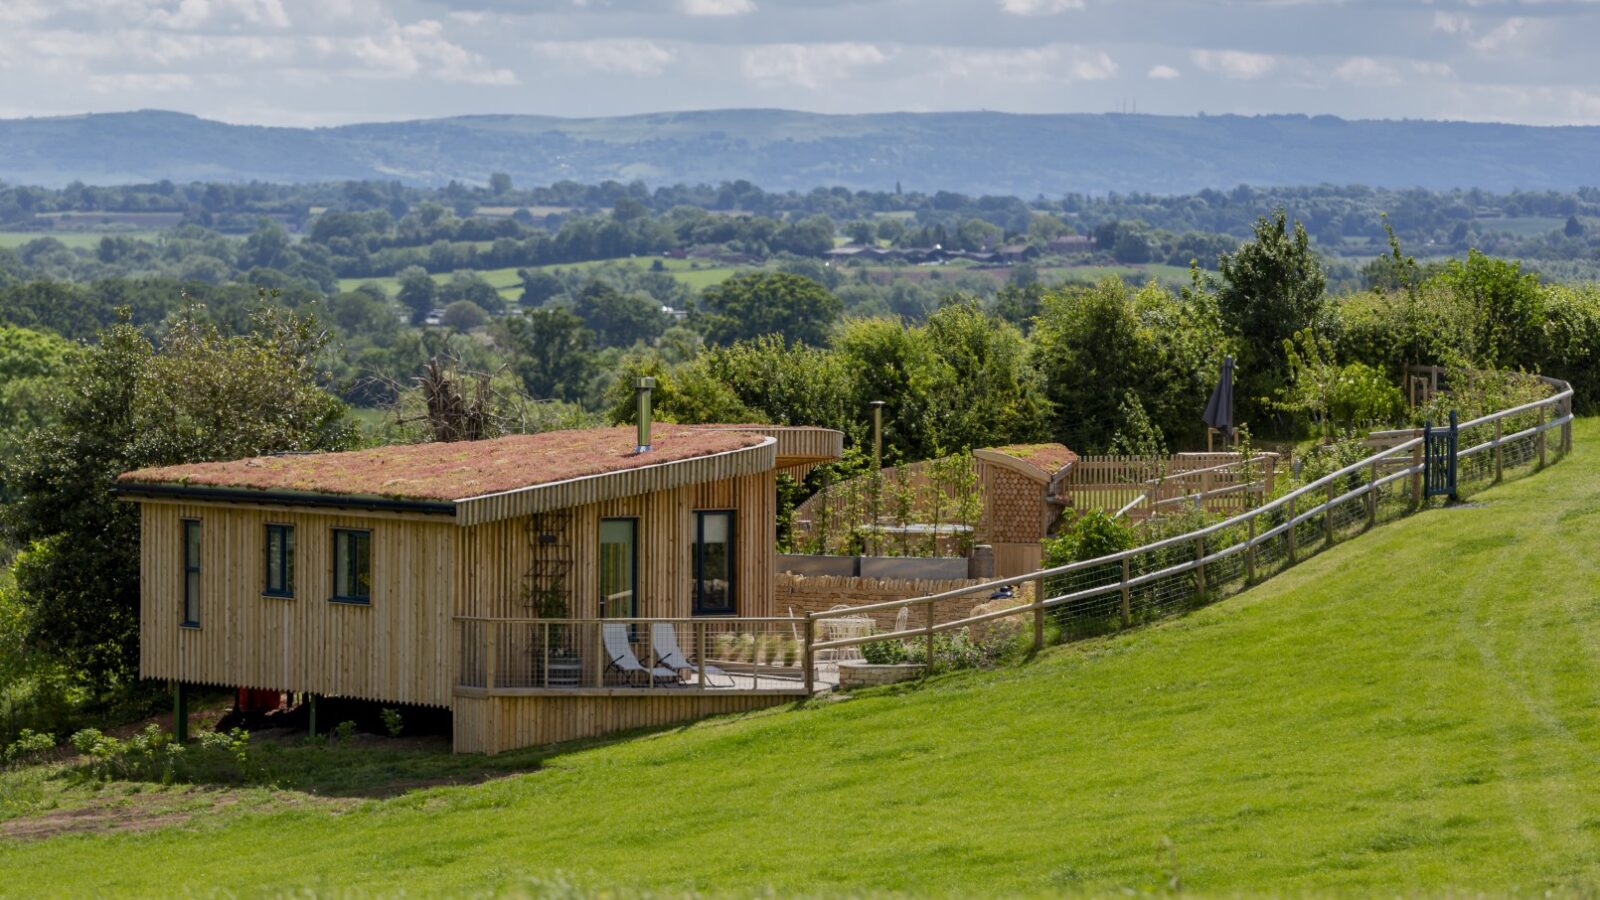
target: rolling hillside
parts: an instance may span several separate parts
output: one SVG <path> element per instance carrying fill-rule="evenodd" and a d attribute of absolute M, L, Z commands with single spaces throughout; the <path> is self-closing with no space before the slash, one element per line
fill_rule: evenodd
<path fill-rule="evenodd" d="M 769 189 L 809 190 L 821 184 L 880 190 L 905 189 L 1055 196 L 1067 192 L 1141 191 L 1162 194 L 1253 185 L 1353 184 L 1398 187 L 1570 190 L 1596 182 L 1593 160 L 1600 154 L 1600 127 L 1555 128 L 1425 121 L 1349 121 L 1327 116 L 1175 117 L 1100 114 L 1024 115 L 989 112 L 826 115 L 779 110 L 715 110 L 585 119 L 526 116 L 482 116 L 311 129 L 231 125 L 162 111 L 0 120 L 0 180 L 57 187 L 74 180 L 100 184 L 168 179 L 296 182 L 372 178 L 438 185 L 454 179 L 483 184 L 491 172 L 504 171 L 523 184 L 643 179 L 647 184 L 714 183 L 743 178 Z"/>
<path fill-rule="evenodd" d="M 0 842 L 0 893 L 169 893 L 175 884 L 196 892 L 524 892 L 565 896 L 597 887 L 738 895 L 890 893 L 969 895 L 1182 890 L 1200 893 L 1592 893 L 1600 884 L 1600 563 L 1593 552 L 1600 509 L 1600 421 L 1580 422 L 1573 456 L 1548 471 L 1474 496 L 1472 504 L 1411 517 L 1340 545 L 1265 585 L 1185 618 L 1120 637 L 1061 648 L 1017 668 L 944 677 L 918 688 L 704 723 L 615 744 L 565 749 L 544 757 L 541 772 L 330 807 L 305 794 L 257 792 L 176 825 L 137 833 Z M 170 790 L 201 810 L 212 810 L 208 792 L 146 786 L 147 794 Z"/>

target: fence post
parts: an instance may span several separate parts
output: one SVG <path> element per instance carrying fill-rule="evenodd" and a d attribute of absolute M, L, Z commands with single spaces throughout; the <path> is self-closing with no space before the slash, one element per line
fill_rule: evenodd
<path fill-rule="evenodd" d="M 1131 626 L 1130 579 L 1130 557 L 1125 556 L 1122 560 L 1121 569 L 1120 597 L 1121 605 L 1121 620 L 1123 629 Z"/>
<path fill-rule="evenodd" d="M 1502 482 L 1503 472 L 1503 449 L 1501 443 L 1503 435 L 1503 420 L 1498 418 L 1495 421 L 1494 450 L 1494 483 Z"/>
<path fill-rule="evenodd" d="M 1252 514 L 1248 521 L 1248 537 L 1245 552 L 1246 578 L 1247 584 L 1253 584 L 1256 579 L 1256 552 L 1257 516 Z"/>
<path fill-rule="evenodd" d="M 1563 424 L 1559 450 L 1564 454 L 1570 453 L 1572 449 L 1572 423 L 1570 419 L 1572 412 L 1572 399 L 1570 396 L 1562 403 L 1561 414 L 1570 420 Z"/>
<path fill-rule="evenodd" d="M 1540 429 L 1536 435 L 1538 454 L 1538 464 L 1541 469 L 1545 467 L 1546 463 L 1546 433 L 1544 426 L 1546 419 L 1546 409 L 1543 405 L 1538 408 L 1538 424 Z"/>
<path fill-rule="evenodd" d="M 1198 565 L 1196 569 L 1196 580 L 1198 599 L 1203 603 L 1207 591 L 1205 557 L 1205 539 L 1201 537 L 1195 540 L 1196 561 Z"/>
<path fill-rule="evenodd" d="M 1412 457 L 1412 466 L 1413 470 L 1411 485 L 1411 504 L 1413 509 L 1419 508 L 1422 504 L 1423 478 L 1423 465 L 1424 441 L 1413 448 Z"/>
<path fill-rule="evenodd" d="M 1373 461 L 1369 467 L 1369 483 L 1366 498 L 1368 527 L 1376 525 L 1378 496 L 1376 483 L 1378 479 L 1378 461 Z"/>
<path fill-rule="evenodd" d="M 928 677 L 932 672 L 934 661 L 934 641 L 935 637 L 934 628 L 934 601 L 930 600 L 926 603 L 926 651 L 925 664 L 923 676 Z"/>
<path fill-rule="evenodd" d="M 1044 604 L 1046 589 L 1043 577 L 1034 580 L 1034 628 L 1033 649 L 1035 653 L 1041 652 L 1044 646 L 1045 630 L 1045 609 Z"/>
<path fill-rule="evenodd" d="M 1297 497 L 1291 497 L 1288 502 L 1287 509 L 1288 528 L 1286 532 L 1287 536 L 1287 546 L 1288 566 L 1296 565 L 1297 543 L 1297 528 L 1295 523 L 1297 502 Z"/>
<path fill-rule="evenodd" d="M 703 690 L 707 687 L 706 664 L 707 626 L 705 622 L 696 622 L 696 632 L 695 639 L 696 645 L 697 679 L 699 688 Z"/>
<path fill-rule="evenodd" d="M 814 651 L 815 621 L 808 613 L 805 618 L 805 633 L 803 651 L 803 658 L 805 693 L 808 698 L 814 695 L 815 691 L 814 679 L 815 669 Z M 702 656 L 705 651 L 702 646 Z"/>
<path fill-rule="evenodd" d="M 486 690 L 493 691 L 496 681 L 498 658 L 498 633 L 499 623 L 495 621 L 489 621 L 486 626 L 487 642 L 486 669 Z"/>
<path fill-rule="evenodd" d="M 1325 546 L 1332 546 L 1335 539 L 1333 513 L 1335 494 L 1335 482 L 1330 482 L 1327 489 L 1327 497 L 1324 508 Z"/>

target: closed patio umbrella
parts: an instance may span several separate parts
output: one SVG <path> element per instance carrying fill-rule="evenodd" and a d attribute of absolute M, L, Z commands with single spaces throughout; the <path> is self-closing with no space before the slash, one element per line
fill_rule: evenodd
<path fill-rule="evenodd" d="M 1210 398 L 1202 418 L 1208 426 L 1222 433 L 1225 439 L 1232 435 L 1234 426 L 1233 378 L 1234 360 L 1232 356 L 1226 356 L 1222 364 L 1219 381 Z"/>

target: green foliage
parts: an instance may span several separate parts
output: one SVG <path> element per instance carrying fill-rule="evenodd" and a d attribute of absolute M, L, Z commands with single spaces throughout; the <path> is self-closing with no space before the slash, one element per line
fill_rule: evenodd
<path fill-rule="evenodd" d="M 787 344 L 804 344 L 815 347 L 827 345 L 832 327 L 842 313 L 842 303 L 823 286 L 808 278 L 783 272 L 737 275 L 702 293 L 703 331 L 709 343 L 725 345 L 776 334 Z"/>
<path fill-rule="evenodd" d="M 905 643 L 900 640 L 886 640 L 868 643 L 860 646 L 861 654 L 867 663 L 875 665 L 888 665 L 901 664 L 907 662 L 910 656 Z"/>
<path fill-rule="evenodd" d="M 1396 426 L 1405 414 L 1405 400 L 1399 388 L 1382 372 L 1360 362 L 1340 366 L 1335 359 L 1333 344 L 1310 330 L 1304 330 L 1283 343 L 1288 366 L 1288 380 L 1275 407 L 1298 415 L 1324 437 L 1329 437 L 1339 428 Z"/>
<path fill-rule="evenodd" d="M 594 334 L 577 315 L 561 307 L 539 307 L 504 320 L 504 336 L 513 361 L 513 368 L 521 378 L 529 395 L 535 398 L 574 401 L 585 399 L 594 370 Z"/>
<path fill-rule="evenodd" d="M 335 728 L 333 732 L 333 738 L 342 746 L 347 746 L 353 739 L 357 727 L 355 721 L 347 720 L 339 723 Z"/>
<path fill-rule="evenodd" d="M 181 744 L 157 725 L 152 724 L 126 739 L 120 739 L 95 728 L 82 729 L 72 735 L 69 742 L 82 757 L 71 772 L 76 777 L 92 781 L 126 781 L 236 783 L 262 782 L 268 775 L 255 761 L 248 732 L 238 728 L 226 732 L 202 731 L 192 744 Z"/>
<path fill-rule="evenodd" d="M 0 754 L 0 761 L 9 766 L 25 765 L 34 762 L 55 748 L 55 740 L 51 734 L 36 732 L 30 729 L 24 728 L 15 740 L 8 744 Z"/>
<path fill-rule="evenodd" d="M 1047 569 L 1074 562 L 1093 560 L 1131 548 L 1137 544 L 1133 530 L 1124 522 L 1099 509 L 1086 511 L 1076 518 L 1064 532 L 1044 542 L 1044 564 Z"/>
<path fill-rule="evenodd" d="M 1151 421 L 1138 395 L 1131 390 L 1125 392 L 1117 414 L 1118 429 L 1113 433 L 1108 449 L 1109 454 L 1139 457 L 1165 457 L 1169 455 L 1164 437 Z"/>
<path fill-rule="evenodd" d="M 246 457 L 278 452 L 347 449 L 356 437 L 342 403 L 321 389 L 319 360 L 329 337 L 312 321 L 278 309 L 256 315 L 247 334 L 227 337 L 213 326 L 189 319 L 176 322 L 157 347 L 125 321 L 107 330 L 70 375 L 53 414 L 55 423 L 33 432 L 3 468 L 3 479 L 16 498 L 0 512 L 5 537 L 26 549 L 15 566 L 17 596 L 29 610 L 29 642 L 59 658 L 104 690 L 131 680 L 137 668 L 137 510 L 116 502 L 110 488 L 119 473 L 146 466 Z"/>
<path fill-rule="evenodd" d="M 578 292 L 573 304 L 573 311 L 595 335 L 600 347 L 629 347 L 640 341 L 649 342 L 660 336 L 667 326 L 667 317 L 661 310 L 661 303 L 647 295 L 624 293 L 604 281 L 592 280 Z"/>
<path fill-rule="evenodd" d="M 399 737 L 404 729 L 404 725 L 401 713 L 396 708 L 383 708 L 380 713 L 386 731 L 390 737 Z"/>
<path fill-rule="evenodd" d="M 1302 224 L 1297 221 L 1291 235 L 1284 210 L 1279 209 L 1269 218 L 1261 217 L 1254 227 L 1254 238 L 1232 254 L 1224 254 L 1219 261 L 1221 284 L 1215 299 L 1224 331 L 1236 341 L 1245 393 L 1238 401 L 1249 411 L 1255 397 L 1270 397 L 1273 382 L 1283 374 L 1287 362 L 1277 351 L 1293 334 L 1318 324 L 1324 309 L 1325 272 L 1310 246 L 1310 238 Z"/>
<path fill-rule="evenodd" d="M 1451 260 L 1438 277 L 1439 283 L 1454 295 L 1459 308 L 1471 315 L 1473 345 L 1468 357 L 1482 366 L 1493 368 L 1531 368 L 1537 366 L 1543 354 L 1544 303 L 1537 276 L 1522 273 L 1521 263 L 1491 258 L 1474 249 L 1465 261 Z"/>

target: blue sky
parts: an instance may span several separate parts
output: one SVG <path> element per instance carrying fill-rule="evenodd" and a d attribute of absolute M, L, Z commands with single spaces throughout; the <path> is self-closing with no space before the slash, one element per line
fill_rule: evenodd
<path fill-rule="evenodd" d="M 1547 125 L 1600 124 L 1600 0 L 525 0 L 0 0 L 0 117 L 150 108 L 174 109 L 237 123 L 316 125 L 482 113 L 522 113 L 579 116 L 725 107 L 781 107 L 833 113 L 987 109 L 1029 113 L 1136 110 L 1161 114 L 1305 112 L 1360 118 L 1462 119 Z"/>

